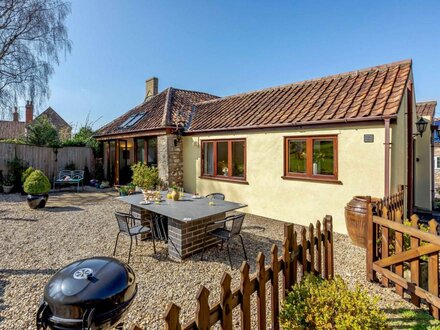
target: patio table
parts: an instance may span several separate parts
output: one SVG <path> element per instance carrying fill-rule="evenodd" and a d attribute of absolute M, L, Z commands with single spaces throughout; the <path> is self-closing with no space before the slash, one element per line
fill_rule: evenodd
<path fill-rule="evenodd" d="M 144 200 L 144 196 L 140 194 L 118 197 L 121 201 L 132 205 L 132 212 L 142 219 L 146 219 L 150 212 L 156 213 L 164 216 L 168 218 L 168 250 L 170 258 L 180 261 L 194 254 L 202 251 L 205 226 L 216 221 L 224 219 L 226 212 L 235 210 L 248 206 L 244 204 L 202 197 L 198 199 L 192 198 L 192 195 L 185 193 L 183 197 L 177 201 L 166 199 L 166 192 L 161 192 L 162 198 L 161 203 L 139 204 Z M 206 241 L 207 247 L 217 244 L 217 240 L 213 237 L 209 237 Z M 208 205 L 212 201 L 215 205 Z"/>

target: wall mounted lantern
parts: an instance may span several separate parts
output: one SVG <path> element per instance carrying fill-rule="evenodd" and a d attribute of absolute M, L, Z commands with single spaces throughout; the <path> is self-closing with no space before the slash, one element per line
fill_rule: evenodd
<path fill-rule="evenodd" d="M 425 132 L 428 125 L 428 121 L 426 120 L 422 117 L 420 117 L 420 118 L 416 123 L 416 128 L 418 133 L 412 134 L 415 136 L 420 135 L 422 138 L 423 133 Z"/>

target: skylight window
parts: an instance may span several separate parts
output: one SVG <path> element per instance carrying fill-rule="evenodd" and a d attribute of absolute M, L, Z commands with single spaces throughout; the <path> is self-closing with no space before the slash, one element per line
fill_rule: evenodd
<path fill-rule="evenodd" d="M 145 112 L 142 113 L 139 113 L 132 115 L 122 123 L 119 127 L 121 129 L 125 128 L 129 128 L 133 126 L 141 120 L 145 114 Z"/>

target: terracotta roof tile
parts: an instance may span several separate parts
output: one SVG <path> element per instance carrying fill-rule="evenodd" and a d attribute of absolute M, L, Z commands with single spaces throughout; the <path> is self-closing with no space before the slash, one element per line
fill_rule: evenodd
<path fill-rule="evenodd" d="M 437 102 L 435 101 L 428 101 L 426 102 L 418 102 L 416 105 L 416 112 L 418 116 L 426 116 L 431 118 L 432 121 L 433 117 L 434 119 Z"/>
<path fill-rule="evenodd" d="M 396 115 L 398 110 L 411 69 L 411 60 L 403 61 L 352 72 L 246 93 L 240 94 L 203 102 L 197 103 L 190 124 L 189 131 L 222 130 L 304 124 L 312 122 L 388 116 Z"/>
<path fill-rule="evenodd" d="M 213 99 L 218 97 L 205 93 L 172 88 L 168 88 L 160 93 L 147 99 L 146 101 L 107 124 L 98 130 L 95 135 L 96 137 L 117 134 L 123 134 L 136 131 L 163 129 L 174 126 L 181 121 L 186 122 L 191 114 L 192 105 L 199 102 Z M 125 128 L 119 128 L 125 121 L 133 115 L 143 113 L 145 115 L 132 126 Z"/>

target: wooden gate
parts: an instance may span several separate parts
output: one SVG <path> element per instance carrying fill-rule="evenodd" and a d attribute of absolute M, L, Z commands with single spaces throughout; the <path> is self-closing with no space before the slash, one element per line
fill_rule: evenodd
<path fill-rule="evenodd" d="M 437 233 L 437 223 L 433 218 L 428 225 L 421 224 L 417 215 L 413 215 L 409 220 L 403 221 L 402 211 L 398 209 L 392 212 L 392 217 L 386 206 L 382 208 L 378 212 L 381 216 L 373 215 L 373 204 L 368 207 L 367 251 L 366 258 L 367 280 L 372 281 L 378 281 L 377 274 L 380 274 L 382 286 L 388 287 L 394 284 L 396 293 L 404 297 L 405 293 L 409 293 L 412 303 L 418 307 L 423 298 L 430 307 L 430 312 L 435 318 L 439 319 L 440 300 L 439 295 L 439 262 L 440 238 Z M 423 269 L 425 276 L 420 276 Z"/>

